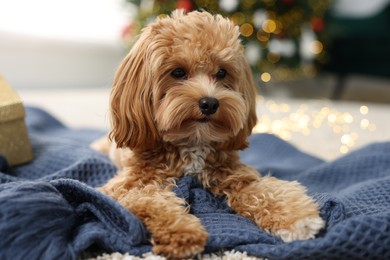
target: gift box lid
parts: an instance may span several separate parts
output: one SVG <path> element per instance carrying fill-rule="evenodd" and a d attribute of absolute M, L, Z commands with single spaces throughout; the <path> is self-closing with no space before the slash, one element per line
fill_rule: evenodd
<path fill-rule="evenodd" d="M 17 119 L 24 118 L 25 114 L 24 108 L 22 104 L 22 102 L 20 98 L 12 89 L 2 77 L 0 75 L 0 123 L 6 122 Z"/>

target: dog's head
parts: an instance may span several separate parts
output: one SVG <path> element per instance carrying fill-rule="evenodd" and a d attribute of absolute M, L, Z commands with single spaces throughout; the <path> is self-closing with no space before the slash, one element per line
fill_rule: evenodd
<path fill-rule="evenodd" d="M 219 15 L 214 16 L 206 12 L 193 12 L 186 14 L 177 9 L 170 17 L 161 18 L 144 29 L 131 50 L 121 64 L 115 76 L 111 99 L 111 112 L 113 127 L 110 135 L 120 147 L 145 150 L 155 147 L 163 142 L 194 145 L 211 144 L 223 149 L 244 149 L 247 145 L 247 138 L 256 122 L 255 101 L 256 92 L 250 68 L 247 64 L 239 38 L 239 29 L 232 22 Z"/>

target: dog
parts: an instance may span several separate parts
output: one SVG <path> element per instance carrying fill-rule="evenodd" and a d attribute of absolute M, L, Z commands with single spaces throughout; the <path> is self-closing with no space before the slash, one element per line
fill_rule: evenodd
<path fill-rule="evenodd" d="M 207 241 L 208 234 L 199 219 L 189 213 L 189 207 L 184 200 L 176 197 L 172 190 L 177 180 L 183 176 L 192 176 L 198 179 L 206 189 L 216 196 L 224 196 L 228 204 L 235 212 L 252 220 L 262 229 L 286 241 L 311 239 L 323 228 L 324 222 L 319 215 L 319 207 L 299 183 L 280 180 L 270 176 L 261 176 L 256 170 L 240 162 L 239 151 L 248 147 L 247 139 L 257 121 L 255 105 L 256 90 L 250 67 L 246 60 L 243 47 L 239 39 L 239 28 L 226 18 L 203 11 L 186 12 L 177 9 L 169 16 L 161 18 L 144 28 L 132 48 L 119 67 L 115 75 L 110 102 L 112 128 L 108 138 L 97 141 L 93 147 L 109 154 L 118 167 L 118 174 L 99 189 L 113 198 L 139 218 L 150 232 L 153 252 L 171 258 L 184 258 L 193 256 L 202 252 Z"/>

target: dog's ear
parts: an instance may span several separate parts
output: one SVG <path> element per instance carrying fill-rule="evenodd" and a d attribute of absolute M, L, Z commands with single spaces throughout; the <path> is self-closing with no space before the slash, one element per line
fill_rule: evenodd
<path fill-rule="evenodd" d="M 253 78 L 252 71 L 243 53 L 242 54 L 237 65 L 240 66 L 241 72 L 239 86 L 239 91 L 241 92 L 247 107 L 247 118 L 246 123 L 244 126 L 235 137 L 230 139 L 227 143 L 222 144 L 222 148 L 230 150 L 243 150 L 249 146 L 247 139 L 252 132 L 253 127 L 257 124 L 256 105 L 256 97 L 257 93 L 255 85 Z"/>
<path fill-rule="evenodd" d="M 242 57 L 242 66 L 244 69 L 244 78 L 242 86 L 242 91 L 244 99 L 247 102 L 248 110 L 247 124 L 244 126 L 243 133 L 243 138 L 245 138 L 245 145 L 239 149 L 243 149 L 248 146 L 247 137 L 251 134 L 253 129 L 257 122 L 256 105 L 256 99 L 257 93 L 255 84 L 253 78 L 252 70 L 245 58 L 246 57 Z"/>
<path fill-rule="evenodd" d="M 109 137 L 116 142 L 118 147 L 128 147 L 132 149 L 148 149 L 156 145 L 160 138 L 154 120 L 152 102 L 153 94 L 153 86 L 151 68 L 151 60 L 148 47 L 151 45 L 151 37 L 149 31 L 144 31 L 120 65 L 115 75 L 110 101 L 111 111 L 112 129 Z"/>

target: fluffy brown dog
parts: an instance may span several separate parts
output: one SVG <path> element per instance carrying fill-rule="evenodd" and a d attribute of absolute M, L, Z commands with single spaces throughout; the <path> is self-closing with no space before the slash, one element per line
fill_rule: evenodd
<path fill-rule="evenodd" d="M 239 29 L 233 23 L 219 15 L 214 16 L 206 12 L 193 12 L 185 14 L 181 11 L 176 11 L 169 17 L 162 18 L 145 28 L 116 73 L 111 98 L 111 112 L 113 127 L 110 136 L 119 149 L 110 153 L 120 168 L 119 174 L 100 189 L 112 197 L 142 220 L 151 234 L 154 252 L 172 258 L 184 258 L 202 252 L 207 239 L 207 233 L 199 219 L 189 213 L 184 200 L 176 197 L 172 189 L 178 179 L 189 174 L 199 179 L 205 188 L 217 196 L 225 196 L 228 204 L 236 212 L 256 222 L 259 227 L 287 241 L 313 238 L 325 223 L 319 216 L 318 207 L 297 182 L 289 182 L 262 176 L 252 168 L 240 162 L 238 150 L 248 147 L 247 138 L 256 122 L 255 101 L 256 93 L 250 69 L 246 61 L 239 38 Z M 104 140 L 94 145 L 107 152 L 109 144 Z"/>

